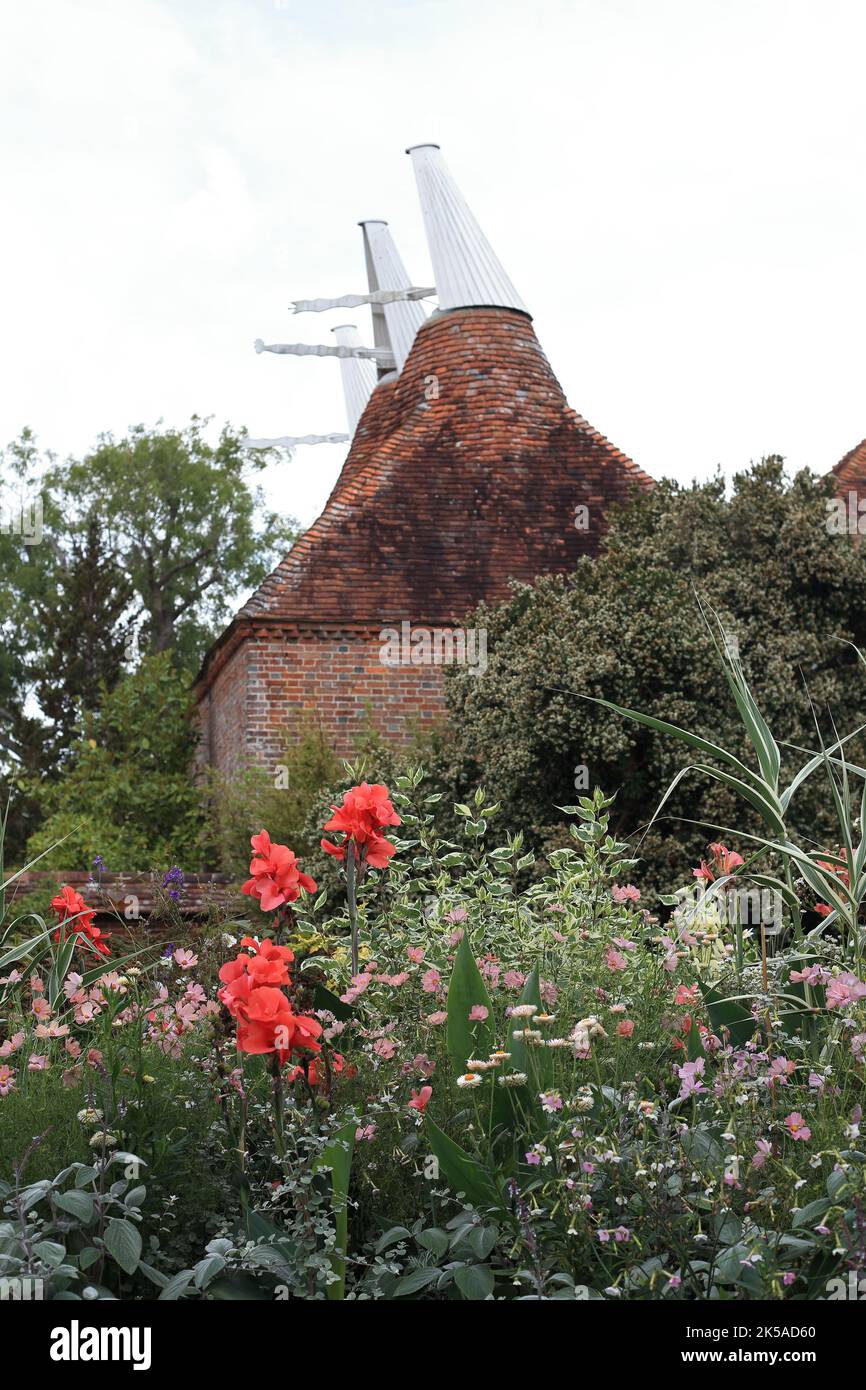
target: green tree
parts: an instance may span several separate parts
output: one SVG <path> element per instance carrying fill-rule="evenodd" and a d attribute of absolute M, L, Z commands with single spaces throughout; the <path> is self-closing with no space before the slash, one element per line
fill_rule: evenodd
<path fill-rule="evenodd" d="M 211 641 L 228 620 L 241 592 L 258 585 L 298 534 L 295 521 L 269 511 L 251 477 L 266 466 L 268 454 L 244 452 L 241 435 L 225 425 L 215 446 L 207 443 L 203 434 L 206 422 L 194 417 L 185 429 L 149 429 L 137 425 L 121 440 L 102 435 L 97 448 L 80 461 L 71 461 L 49 471 L 45 483 L 53 498 L 61 501 L 74 526 L 80 527 L 88 516 L 97 515 L 109 548 L 130 583 L 143 647 L 152 654 L 173 649 L 180 664 L 196 669 Z"/>
<path fill-rule="evenodd" d="M 647 824 L 683 762 L 682 747 L 579 697 L 605 698 L 694 730 L 746 757 L 747 747 L 696 602 L 695 589 L 714 606 L 734 633 L 756 697 L 779 736 L 809 749 L 817 746 L 811 701 L 829 731 L 828 710 L 843 733 L 858 727 L 864 702 L 864 672 L 846 641 L 866 647 L 866 554 L 850 537 L 827 534 L 829 484 L 803 472 L 788 482 L 780 458 L 769 458 L 737 477 L 729 498 L 721 479 L 685 488 L 666 481 L 613 518 L 603 553 L 567 578 L 545 578 L 533 587 L 520 587 L 501 607 L 478 610 L 471 622 L 488 630 L 489 665 L 483 677 L 452 667 L 447 691 L 454 737 L 446 772 L 461 798 L 475 779 L 504 804 L 511 822 L 527 826 L 537 844 L 556 845 L 563 839 L 561 808 L 595 785 L 617 792 L 613 833 L 634 833 Z M 687 775 L 642 845 L 648 871 L 661 884 L 687 873 L 712 834 L 687 822 L 743 825 L 742 807 L 723 786 Z M 817 838 L 830 830 L 824 793 L 815 778 L 798 801 L 803 830 Z"/>
<path fill-rule="evenodd" d="M 110 691 L 104 688 L 98 710 L 87 714 L 63 776 L 55 780 L 44 779 L 31 789 L 46 819 L 27 842 L 27 857 L 52 849 L 39 868 L 85 869 L 99 853 L 110 870 L 141 871 L 176 861 L 188 868 L 197 869 L 202 821 L 201 794 L 192 771 L 197 736 L 191 716 L 191 699 L 187 677 L 176 670 L 168 652 L 146 658 L 134 673 L 125 677 Z"/>
<path fill-rule="evenodd" d="M 122 673 L 131 626 L 129 614 L 132 586 L 114 556 L 105 552 L 105 537 L 96 514 L 90 513 L 79 532 L 69 535 L 67 551 L 53 568 L 51 587 L 37 597 L 34 607 L 40 635 L 40 657 L 33 669 L 33 692 L 43 715 L 51 721 L 50 729 L 43 734 L 43 752 L 55 766 L 61 766 L 83 712 L 98 708 L 101 690 L 112 690 Z"/>

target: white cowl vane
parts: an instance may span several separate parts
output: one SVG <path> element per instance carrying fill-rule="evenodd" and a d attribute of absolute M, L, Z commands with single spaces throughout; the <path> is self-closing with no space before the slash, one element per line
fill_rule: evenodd
<path fill-rule="evenodd" d="M 413 288 L 386 221 L 373 219 L 360 222 L 363 233 L 368 280 L 371 293 L 380 291 L 409 290 Z M 405 299 L 373 306 L 374 340 L 377 346 L 390 347 L 394 354 L 397 371 L 401 371 L 414 341 L 415 335 L 426 317 L 425 308 L 416 300 Z"/>
<path fill-rule="evenodd" d="M 353 434 L 376 384 L 377 372 L 374 363 L 369 359 L 349 356 L 339 358 L 349 431 Z M 339 346 L 354 347 L 360 346 L 361 340 L 355 324 L 345 324 L 332 329 Z"/>
<path fill-rule="evenodd" d="M 438 296 L 440 311 L 471 307 L 500 307 L 529 313 L 468 206 L 443 159 L 438 144 L 426 144 L 410 147 L 406 152 L 411 156 L 417 181 L 421 207 Z"/>

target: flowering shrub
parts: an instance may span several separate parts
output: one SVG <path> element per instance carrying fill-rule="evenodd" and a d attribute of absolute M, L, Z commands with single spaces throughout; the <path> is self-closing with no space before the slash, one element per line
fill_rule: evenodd
<path fill-rule="evenodd" d="M 199 941 L 124 955 L 106 943 L 86 905 L 67 887 L 54 899 L 57 924 L 0 953 L 0 1140 L 9 1180 L 0 1192 L 14 1223 L 35 1165 L 56 1152 L 56 1176 L 42 1168 L 47 1210 L 27 1199 L 27 1220 L 53 1241 L 60 1209 L 80 1222 L 93 1253 L 82 1266 L 77 1237 L 57 1292 L 79 1294 L 90 1279 L 98 1297 L 222 1298 L 663 1299 L 827 1297 L 828 1281 L 866 1260 L 866 1155 L 859 1141 L 866 1048 L 866 973 L 852 914 L 846 930 L 805 935 L 796 922 L 831 875 L 845 889 L 861 871 L 859 855 L 832 854 L 802 887 L 756 867 L 753 847 L 714 840 L 679 893 L 647 902 L 634 852 L 611 832 L 611 802 L 598 791 L 569 808 L 570 841 L 537 865 L 520 832 L 498 831 L 499 809 L 480 792 L 456 810 L 462 834 L 443 842 L 434 825 L 435 800 L 421 771 L 399 778 L 393 790 L 362 782 L 348 790 L 323 829 L 347 882 L 345 910 L 330 909 L 291 849 L 258 832 L 244 889 L 257 923 L 229 919 Z M 751 922 L 727 913 L 728 895 L 755 879 L 783 884 L 781 917 Z M 0 1233 L 0 1272 L 45 1274 L 28 1253 L 34 1242 Z M 207 1209 L 190 1222 L 175 1189 L 206 1166 L 212 1185 Z M 63 1133 L 13 1147 L 6 1136 L 34 1132 L 31 1116 L 52 1114 Z M 122 1163 L 128 1193 L 105 1176 Z"/>

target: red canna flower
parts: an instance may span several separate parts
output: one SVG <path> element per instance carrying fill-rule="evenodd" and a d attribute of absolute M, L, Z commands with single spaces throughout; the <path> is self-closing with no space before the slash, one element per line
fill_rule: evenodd
<path fill-rule="evenodd" d="M 238 1004 L 238 1022 L 237 1043 L 239 1050 L 252 1054 L 277 1054 L 282 1064 L 295 1052 L 300 1051 L 320 1052 L 321 1048 L 318 1038 L 323 1030 L 320 1022 L 314 1018 L 293 1014 L 287 997 L 281 990 L 268 986 L 260 986 L 250 992 L 248 998 Z"/>
<path fill-rule="evenodd" d="M 343 833 L 345 837 L 341 844 L 336 845 L 324 839 L 320 842 L 325 851 L 340 860 L 344 860 L 350 842 L 354 847 L 355 856 L 373 868 L 385 868 L 396 850 L 395 846 L 381 835 L 381 830 L 387 826 L 397 826 L 402 823 L 391 802 L 388 788 L 382 784 L 369 784 L 365 782 L 345 793 L 341 807 L 332 806 L 333 816 L 324 826 L 325 831 Z"/>
<path fill-rule="evenodd" d="M 272 843 L 268 831 L 264 830 L 250 838 L 254 854 L 250 864 L 251 878 L 243 885 L 242 892 L 258 899 L 263 910 L 270 911 L 298 899 L 302 890 L 312 893 L 317 891 L 317 885 L 311 877 L 300 871 L 295 853 L 286 846 Z"/>
<path fill-rule="evenodd" d="M 81 894 L 67 885 L 51 900 L 51 906 L 58 919 L 59 929 L 54 935 L 54 941 L 58 942 L 66 938 L 66 929 L 85 937 L 101 955 L 110 956 L 111 952 L 107 944 L 107 937 L 94 923 L 94 910 L 88 909 Z"/>

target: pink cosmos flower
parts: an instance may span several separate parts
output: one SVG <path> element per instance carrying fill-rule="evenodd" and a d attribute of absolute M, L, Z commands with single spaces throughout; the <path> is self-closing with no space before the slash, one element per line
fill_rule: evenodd
<path fill-rule="evenodd" d="M 852 972 L 846 972 L 832 978 L 827 986 L 826 1001 L 828 1008 L 843 1008 L 866 997 L 866 983 L 862 982 Z"/>
<path fill-rule="evenodd" d="M 453 924 L 465 921 L 468 917 L 468 911 L 463 908 L 459 907 L 452 910 L 446 915 L 445 920 Z"/>
<path fill-rule="evenodd" d="M 425 947 L 409 947 L 407 950 L 407 954 L 410 961 L 414 963 L 419 964 L 423 961 L 425 953 Z"/>
<path fill-rule="evenodd" d="M 624 956 L 612 947 L 607 950 L 606 959 L 608 967 L 613 971 L 623 971 L 627 969 L 627 962 Z"/>
<path fill-rule="evenodd" d="M 365 991 L 369 986 L 373 977 L 370 973 L 362 972 L 352 978 L 350 987 L 344 994 L 340 996 L 342 1002 L 349 1004 L 354 1003 Z"/>
<path fill-rule="evenodd" d="M 806 1124 L 801 1112 L 793 1111 L 785 1118 L 784 1122 L 794 1140 L 808 1141 L 811 1137 L 811 1131 Z"/>
<path fill-rule="evenodd" d="M 421 980 L 422 990 L 426 993 L 435 993 L 441 988 L 441 977 L 437 969 L 432 968 L 424 973 Z"/>
<path fill-rule="evenodd" d="M 384 1060 L 391 1060 L 396 1053 L 398 1045 L 393 1039 L 381 1038 L 375 1041 L 373 1045 L 373 1052 Z"/>
<path fill-rule="evenodd" d="M 0 1059 L 5 1059 L 20 1049 L 25 1041 L 26 1036 L 23 1031 L 18 1031 L 0 1045 Z"/>
<path fill-rule="evenodd" d="M 355 1137 L 356 1142 L 369 1142 L 373 1140 L 376 1130 L 376 1124 L 372 1123 L 366 1126 L 356 1128 Z"/>
<path fill-rule="evenodd" d="M 15 1085 L 14 1077 L 16 1073 L 5 1063 L 0 1064 L 0 1096 L 5 1096 L 13 1090 Z"/>
<path fill-rule="evenodd" d="M 767 1160 L 772 1155 L 772 1146 L 769 1141 L 759 1138 L 756 1142 L 756 1151 L 751 1160 L 751 1166 L 757 1170 L 763 1167 Z"/>
<path fill-rule="evenodd" d="M 444 1024 L 447 1020 L 447 1012 L 439 1010 L 426 1017 L 427 1023 L 433 1026 L 438 1026 Z"/>
<path fill-rule="evenodd" d="M 677 989 L 674 1001 L 676 1005 L 692 1005 L 699 1001 L 699 986 L 696 984 L 689 986 L 681 985 Z"/>
<path fill-rule="evenodd" d="M 28 1063 L 28 1070 L 33 1071 L 43 1071 L 49 1068 L 49 1058 L 45 1055 L 31 1054 Z"/>
<path fill-rule="evenodd" d="M 192 951 L 178 947 L 173 954 L 173 958 L 176 964 L 183 970 L 188 970 L 194 968 L 198 963 L 198 957 Z"/>
<path fill-rule="evenodd" d="M 805 983 L 811 985 L 816 985 L 825 983 L 830 978 L 829 973 L 824 967 L 817 964 L 806 968 L 802 971 L 792 970 L 789 977 L 790 981 L 796 983 Z"/>
<path fill-rule="evenodd" d="M 768 1073 L 768 1077 L 771 1083 L 778 1083 L 782 1085 L 787 1085 L 789 1076 L 793 1075 L 795 1068 L 795 1063 L 789 1060 L 783 1056 L 779 1056 L 772 1061 Z"/>
<path fill-rule="evenodd" d="M 41 1019 L 46 1019 L 51 1016 L 52 1010 L 50 1005 L 47 1000 L 40 996 L 38 996 L 33 999 L 31 1007 L 31 1011 L 36 1018 Z"/>

